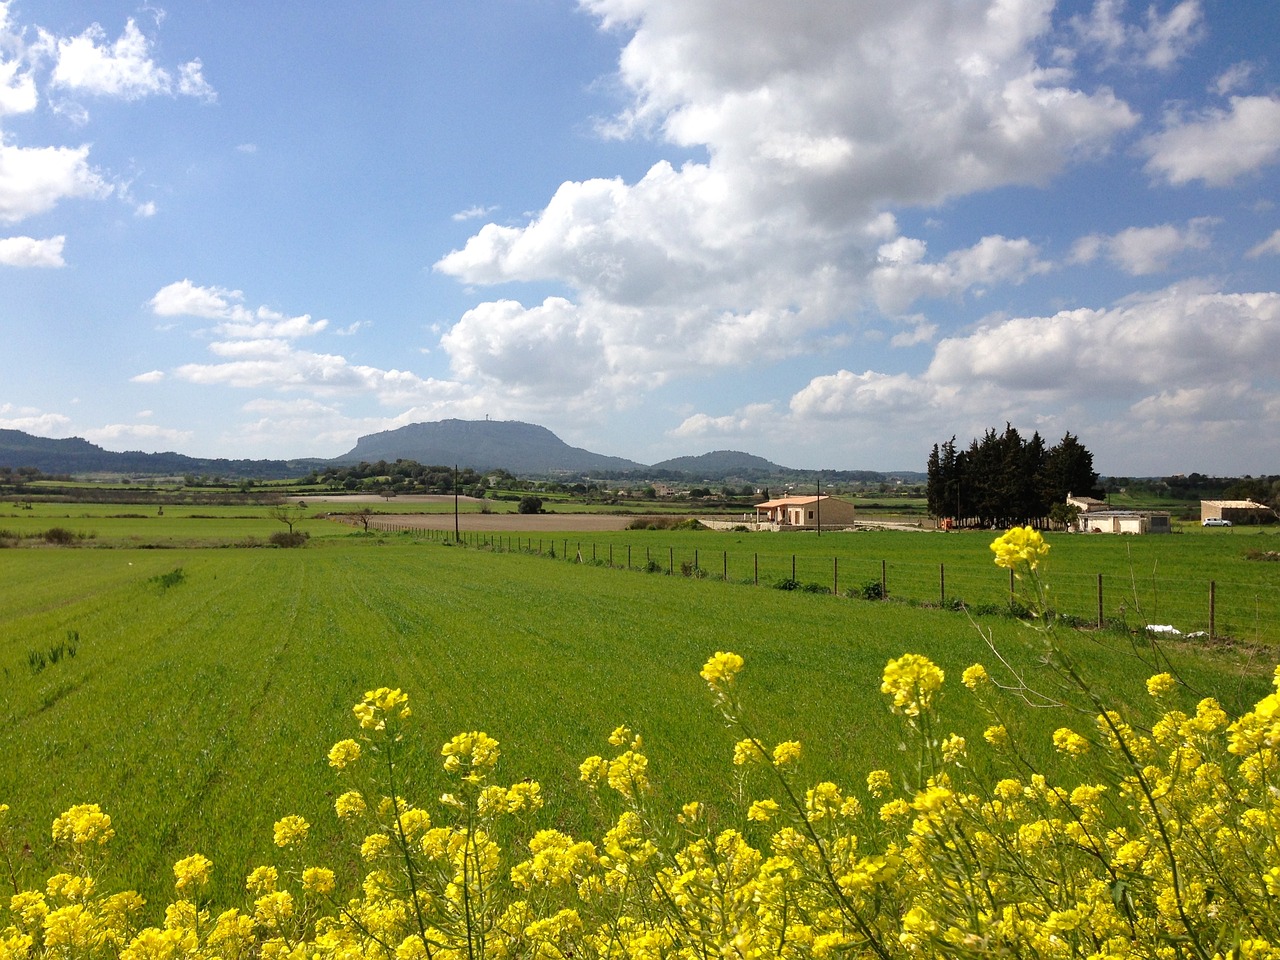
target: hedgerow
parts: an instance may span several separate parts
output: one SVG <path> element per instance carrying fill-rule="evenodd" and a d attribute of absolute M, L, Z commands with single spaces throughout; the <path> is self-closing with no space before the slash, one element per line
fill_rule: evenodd
<path fill-rule="evenodd" d="M 412 797 L 399 765 L 414 720 L 407 695 L 398 689 L 373 689 L 353 708 L 354 735 L 333 745 L 327 759 L 340 781 L 333 813 L 350 833 L 348 850 L 317 848 L 305 818 L 289 813 L 274 824 L 280 861 L 251 870 L 240 905 L 214 905 L 203 896 L 216 865 L 197 852 L 174 863 L 174 894 L 158 925 L 145 925 L 146 907 L 137 893 L 101 891 L 96 884 L 116 828 L 98 804 L 74 805 L 53 822 L 51 837 L 64 866 L 37 886 L 24 877 L 21 851 L 0 846 L 13 891 L 1 921 L 0 958 L 71 958 L 272 960 L 629 957 L 645 958 L 812 957 L 1227 958 L 1280 958 L 1280 687 L 1235 721 L 1210 697 L 1187 713 L 1169 705 L 1181 684 L 1171 667 L 1150 676 L 1150 705 L 1106 704 L 1056 642 L 1042 565 L 1049 548 L 1037 532 L 1012 530 L 991 546 L 1021 584 L 1032 628 L 1064 684 L 1050 693 L 1033 689 L 1004 661 L 990 635 L 992 661 L 963 670 L 961 686 L 991 714 L 982 744 L 970 745 L 943 724 L 944 671 L 926 657 L 908 653 L 886 664 L 880 689 L 901 721 L 913 773 L 897 782 L 886 770 L 861 771 L 847 783 L 802 784 L 794 771 L 806 745 L 765 739 L 751 726 L 744 658 L 722 650 L 708 659 L 700 674 L 737 742 L 726 762 L 750 803 L 740 824 L 692 800 L 673 819 L 657 813 L 642 735 L 624 726 L 611 732 L 607 755 L 588 757 L 578 771 L 601 815 L 599 835 L 590 840 L 529 826 L 544 797 L 536 781 L 500 782 L 498 743 L 481 731 L 461 733 L 439 752 L 453 787 L 429 806 Z M 1019 739 L 1016 718 L 1028 708 L 1058 709 L 1074 720 L 1051 735 L 1062 765 L 1038 770 Z"/>

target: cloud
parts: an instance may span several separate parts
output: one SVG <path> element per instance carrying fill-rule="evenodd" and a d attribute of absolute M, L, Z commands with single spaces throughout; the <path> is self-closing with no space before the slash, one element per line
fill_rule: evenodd
<path fill-rule="evenodd" d="M 203 79 L 200 60 L 195 60 L 181 66 L 177 80 L 166 70 L 155 63 L 151 56 L 152 42 L 142 34 L 134 20 L 129 18 L 120 37 L 110 43 L 103 28 L 96 22 L 77 37 L 57 39 L 56 44 L 56 62 L 51 79 L 52 85 L 79 93 L 130 100 L 135 100 L 158 94 L 194 96 L 209 100 L 216 96 L 212 87 Z"/>
<path fill-rule="evenodd" d="M 164 372 L 160 370 L 154 370 L 138 374 L 130 378 L 130 382 L 144 384 L 148 384 L 160 382 L 164 380 L 166 376 Z"/>
<path fill-rule="evenodd" d="M 0 264 L 16 267 L 32 267 L 59 268 L 66 265 L 62 255 L 66 236 L 61 235 L 42 240 L 21 236 L 0 239 Z"/>
<path fill-rule="evenodd" d="M 1183 185 L 1199 179 L 1209 186 L 1225 187 L 1240 177 L 1257 171 L 1280 160 L 1280 96 L 1231 96 L 1229 110 L 1213 108 L 1187 118 L 1175 115 L 1166 120 L 1165 129 L 1144 139 L 1139 148 L 1149 156 L 1145 171 L 1155 179 L 1161 179 L 1173 185 Z"/>
<path fill-rule="evenodd" d="M 1051 266 L 1037 258 L 1038 248 L 1025 238 L 1011 240 L 1001 236 L 987 236 L 970 248 L 952 252 L 941 262 L 925 263 L 926 244 L 923 240 L 901 237 L 878 248 L 878 266 L 871 273 L 871 284 L 878 306 L 887 313 L 899 313 L 917 300 L 925 297 L 940 298 L 958 295 L 975 288 L 980 293 L 984 287 L 1000 282 L 1019 283 L 1031 275 L 1047 272 Z"/>
<path fill-rule="evenodd" d="M 243 292 L 215 286 L 207 287 L 196 285 L 187 278 L 162 287 L 147 303 L 157 316 L 188 316 L 222 321 L 214 328 L 219 335 L 240 339 L 295 338 L 314 335 L 329 326 L 327 319 L 314 320 L 308 315 L 291 317 L 262 305 L 252 311 L 242 305 Z"/>
<path fill-rule="evenodd" d="M 237 359 L 211 364 L 190 363 L 179 366 L 172 373 L 179 379 L 199 385 L 303 392 L 319 396 L 368 395 L 387 405 L 422 403 L 454 396 L 457 391 L 456 385 L 436 380 L 425 380 L 408 371 L 379 369 L 371 366 L 353 365 L 343 356 L 280 348 L 278 344 L 263 343 L 257 352 L 249 348 L 229 353 Z"/>
<path fill-rule="evenodd" d="M 1088 16 L 1076 16 L 1071 19 L 1071 25 L 1085 46 L 1098 50 L 1107 62 L 1131 66 L 1138 65 L 1159 70 L 1170 70 L 1205 34 L 1202 9 L 1198 0 L 1183 0 L 1162 17 L 1153 4 L 1147 8 L 1145 22 L 1138 24 L 1124 21 L 1125 0 L 1097 0 Z"/>
<path fill-rule="evenodd" d="M 885 4 L 749 4 L 715 0 L 582 0 L 603 27 L 628 33 L 618 72 L 629 103 L 606 125 L 610 136 L 654 134 L 681 150 L 705 150 L 705 161 L 655 162 L 640 179 L 603 178 L 561 183 L 542 210 L 520 225 L 488 223 L 434 264 L 435 270 L 472 286 L 534 281 L 564 286 L 563 303 L 525 305 L 498 298 L 475 307 L 442 341 L 457 373 L 533 386 L 540 375 L 522 360 L 536 354 L 560 371 L 560 356 L 577 360 L 555 384 L 618 394 L 706 369 L 761 364 L 833 346 L 870 300 L 897 312 L 920 298 L 977 294 L 994 283 L 1014 283 L 1047 269 L 1030 240 L 991 236 L 930 263 L 920 258 L 881 263 L 877 251 L 898 233 L 891 207 L 926 205 L 1011 184 L 1044 184 L 1069 165 L 1099 155 L 1139 118 L 1109 88 L 1081 89 L 1066 69 L 1037 59 L 1054 30 L 1048 0 L 956 5 L 917 0 Z M 533 330 L 552 348 L 533 344 Z M 486 331 L 481 316 L 497 318 Z"/>
<path fill-rule="evenodd" d="M 767 403 L 750 404 L 731 415 L 716 417 L 701 413 L 690 416 L 669 433 L 671 437 L 685 440 L 751 435 L 759 432 L 778 421 L 778 414 L 773 404 Z"/>
<path fill-rule="evenodd" d="M 52 209 L 64 198 L 99 198 L 107 196 L 113 190 L 87 163 L 89 147 L 17 147 L 0 142 L 0 222 L 14 223 Z"/>
<path fill-rule="evenodd" d="M 1111 308 L 1064 311 L 1053 316 L 1016 318 L 981 328 L 970 335 L 942 340 L 924 378 L 928 383 L 957 386 L 983 381 L 1006 390 L 1087 401 L 1096 396 L 1125 396 L 1174 384 L 1188 386 L 1240 379 L 1260 382 L 1280 377 L 1280 293 L 1225 294 L 1200 291 L 1190 287 L 1175 287 L 1149 295 L 1130 298 Z"/>
<path fill-rule="evenodd" d="M 1232 65 L 1215 77 L 1209 89 L 1220 96 L 1225 96 L 1249 84 L 1256 72 L 1257 68 L 1255 64 L 1247 61 L 1242 61 Z"/>
<path fill-rule="evenodd" d="M 770 433 L 783 428 L 799 448 L 808 437 L 828 438 L 865 429 L 877 435 L 882 456 L 904 456 L 919 463 L 931 442 L 956 434 L 962 441 L 1004 421 L 1053 437 L 1068 430 L 1084 437 L 1102 463 L 1120 464 L 1125 472 L 1168 469 L 1170 443 L 1209 463 L 1240 454 L 1240 436 L 1249 436 L 1248 455 L 1264 463 L 1280 454 L 1280 443 L 1257 425 L 1280 413 L 1273 387 L 1280 378 L 1280 293 L 1225 294 L 1183 285 L 1125 299 L 1107 308 L 1069 310 L 1045 317 L 1014 317 L 991 322 L 966 335 L 946 338 L 937 345 L 932 362 L 922 374 L 840 371 L 815 377 L 790 398 L 788 417 L 773 424 Z M 815 456 L 827 456 L 821 443 L 810 444 Z"/>
<path fill-rule="evenodd" d="M 1183 229 L 1168 223 L 1153 227 L 1129 228 L 1110 236 L 1095 234 L 1080 238 L 1074 245 L 1070 259 L 1075 263 L 1088 263 L 1100 256 L 1104 256 L 1125 272 L 1134 276 L 1147 275 L 1165 271 L 1178 256 L 1187 251 L 1208 249 L 1210 243 L 1209 228 L 1219 222 L 1214 218 L 1193 218 Z"/>
<path fill-rule="evenodd" d="M 190 442 L 194 434 L 190 431 L 163 427 L 155 424 L 140 424 L 115 423 L 84 429 L 83 434 L 85 439 L 108 448 L 128 444 L 141 445 L 132 449 L 145 447 L 147 452 L 155 452 L 163 447 L 170 450 Z"/>
<path fill-rule="evenodd" d="M 1265 240 L 1254 246 L 1247 252 L 1246 256 L 1252 259 L 1267 255 L 1280 255 L 1280 229 L 1278 229 Z"/>
<path fill-rule="evenodd" d="M 834 374 L 816 377 L 790 399 L 790 410 L 794 416 L 806 419 L 880 419 L 890 416 L 907 416 L 914 420 L 927 416 L 926 411 L 940 406 L 947 392 L 932 384 L 905 374 L 887 374 L 869 371 L 857 375 L 845 369 Z"/>
<path fill-rule="evenodd" d="M 72 421 L 63 414 L 45 412 L 29 407 L 19 407 L 4 402 L 0 407 L 0 429 L 18 430 L 40 436 L 64 436 Z"/>
<path fill-rule="evenodd" d="M 484 206 L 476 205 L 455 213 L 450 217 L 454 221 L 463 221 L 481 218 L 497 210 L 498 206 Z"/>
<path fill-rule="evenodd" d="M 243 292 L 216 287 L 203 287 L 193 284 L 188 278 L 167 285 L 159 290 L 148 302 L 158 316 L 191 316 L 213 319 L 228 317 L 236 308 L 231 301 L 243 300 Z"/>

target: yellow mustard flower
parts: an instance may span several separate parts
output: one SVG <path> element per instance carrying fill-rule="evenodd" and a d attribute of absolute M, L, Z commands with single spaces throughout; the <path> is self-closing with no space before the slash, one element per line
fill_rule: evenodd
<path fill-rule="evenodd" d="M 465 768 L 472 774 L 490 770 L 497 765 L 500 753 L 498 742 L 482 731 L 473 731 L 456 735 L 441 748 L 441 755 L 445 757 L 444 768 L 450 772 L 457 772 Z"/>
<path fill-rule="evenodd" d="M 1159 698 L 1170 692 L 1176 685 L 1176 680 L 1172 675 L 1166 672 L 1164 672 L 1151 676 L 1146 682 L 1147 689 L 1150 696 L 1154 698 Z"/>
<path fill-rule="evenodd" d="M 274 891 L 278 882 L 278 870 L 272 866 L 260 866 L 251 871 L 246 880 L 246 888 L 248 892 L 258 895 Z"/>
<path fill-rule="evenodd" d="M 967 743 L 965 738 L 956 734 L 951 734 L 941 741 L 940 748 L 944 762 L 954 764 L 958 763 L 965 758 L 967 751 Z"/>
<path fill-rule="evenodd" d="M 980 663 L 975 663 L 968 667 L 963 671 L 961 679 L 964 686 L 971 690 L 975 690 L 984 685 L 990 683 L 990 678 L 984 665 Z"/>
<path fill-rule="evenodd" d="M 717 652 L 708 659 L 700 672 L 703 679 L 714 688 L 731 684 L 744 665 L 744 660 L 740 655 L 730 652 Z"/>
<path fill-rule="evenodd" d="M 366 805 L 362 794 L 356 790 L 352 790 L 343 793 L 336 798 L 334 806 L 337 816 L 341 819 L 348 819 L 363 815 L 366 810 Z"/>
<path fill-rule="evenodd" d="M 360 852 L 363 860 L 368 861 L 374 860 L 385 854 L 390 847 L 390 839 L 386 834 L 380 833 L 367 835 L 362 843 Z"/>
<path fill-rule="evenodd" d="M 1009 739 L 1007 730 L 1004 725 L 991 725 L 984 731 L 983 736 L 986 741 L 993 746 L 998 747 L 1002 747 L 1007 746 Z"/>
<path fill-rule="evenodd" d="M 173 867 L 175 878 L 175 887 L 178 892 L 184 892 L 192 888 L 206 886 L 209 882 L 212 863 L 209 859 L 197 853 L 176 862 Z"/>
<path fill-rule="evenodd" d="M 273 837 L 275 845 L 279 847 L 286 847 L 302 841 L 306 836 L 310 826 L 305 819 L 297 815 L 288 815 L 275 822 Z"/>
<path fill-rule="evenodd" d="M 773 763 L 777 766 L 786 766 L 794 763 L 799 760 L 802 751 L 801 742 L 792 740 L 782 742 L 776 745 L 773 751 Z"/>
<path fill-rule="evenodd" d="M 328 754 L 329 765 L 340 770 L 359 759 L 361 755 L 361 747 L 354 739 L 344 739 L 334 744 Z"/>
<path fill-rule="evenodd" d="M 332 869 L 320 867 L 310 867 L 303 870 L 302 883 L 304 891 L 315 894 L 324 895 L 331 893 L 335 887 L 335 876 Z"/>
<path fill-rule="evenodd" d="M 928 658 L 917 654 L 907 654 L 894 660 L 889 661 L 884 670 L 881 692 L 893 697 L 892 712 L 914 717 L 929 709 L 935 696 L 941 688 L 945 678 L 944 672 Z"/>
<path fill-rule="evenodd" d="M 871 794 L 877 798 L 882 797 L 888 793 L 892 787 L 892 778 L 888 771 L 881 769 L 870 771 L 866 779 L 868 789 Z"/>
<path fill-rule="evenodd" d="M 999 566 L 1012 570 L 1019 579 L 1023 573 L 1036 570 L 1046 556 L 1050 548 L 1038 531 L 1030 527 L 1013 527 L 991 543 L 990 549 L 995 553 L 995 563 Z"/>
<path fill-rule="evenodd" d="M 1052 736 L 1052 741 L 1055 747 L 1060 752 L 1072 756 L 1081 756 L 1088 752 L 1090 744 L 1088 740 L 1068 727 L 1056 729 Z"/>
<path fill-rule="evenodd" d="M 80 804 L 70 808 L 53 821 L 52 834 L 55 841 L 69 842 L 77 846 L 81 846 L 93 843 L 105 845 L 114 835 L 110 816 L 103 812 L 98 804 Z"/>
<path fill-rule="evenodd" d="M 766 822 L 772 819 L 780 810 L 779 804 L 770 798 L 753 802 L 750 806 L 747 815 L 748 820 L 756 822 Z"/>

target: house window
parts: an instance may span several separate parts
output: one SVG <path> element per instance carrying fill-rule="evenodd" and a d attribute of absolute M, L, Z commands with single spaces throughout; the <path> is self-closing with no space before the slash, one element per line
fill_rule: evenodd
<path fill-rule="evenodd" d="M 814 517 L 814 512 L 812 511 L 808 511 L 808 518 L 812 520 Z"/>

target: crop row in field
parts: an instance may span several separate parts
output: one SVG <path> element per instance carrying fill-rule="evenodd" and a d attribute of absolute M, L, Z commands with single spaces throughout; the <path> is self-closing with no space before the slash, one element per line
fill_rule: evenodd
<path fill-rule="evenodd" d="M 954 678 L 971 661 L 993 659 L 980 630 L 964 618 L 935 611 L 677 577 L 648 577 L 513 553 L 502 554 L 387 538 L 348 538 L 301 550 L 0 550 L 0 654 L 4 683 L 0 800 L 12 804 L 19 846 L 43 836 L 53 815 L 75 802 L 101 802 L 117 820 L 119 883 L 153 894 L 165 887 L 171 861 L 197 849 L 214 859 L 224 894 L 271 851 L 271 823 L 283 813 L 299 812 L 315 824 L 323 849 L 338 849 L 330 803 L 337 785 L 324 757 L 330 744 L 352 732 L 351 706 L 367 688 L 387 684 L 410 692 L 421 736 L 404 768 L 415 794 L 429 798 L 442 790 L 438 745 L 460 730 L 484 729 L 504 743 L 504 778 L 536 777 L 550 798 L 543 821 L 574 832 L 585 823 L 586 795 L 576 780 L 577 765 L 621 722 L 643 733 L 668 808 L 695 797 L 724 808 L 744 801 L 730 771 L 731 735 L 718 724 L 696 671 L 711 651 L 731 648 L 748 657 L 745 692 L 756 725 L 767 740 L 797 738 L 806 744 L 803 778 L 855 782 L 872 766 L 898 766 L 900 731 L 876 693 L 884 662 L 908 650 L 930 655 Z M 1182 651 L 1179 660 L 1189 685 L 1186 700 L 1212 693 L 1236 711 L 1264 692 L 1270 671 L 1256 653 Z M 1157 668 L 1150 647 L 1118 656 L 1116 634 L 1099 639 L 1070 634 L 1066 641 L 1096 674 L 1100 688 L 1121 701 L 1142 696 L 1142 680 Z M 1030 632 L 1003 618 L 978 618 L 1014 666 L 1051 687 Z M 977 738 L 988 719 L 958 690 L 947 713 L 958 732 Z M 34 671 L 28 653 L 48 649 L 75 633 L 76 653 Z M 1056 710 L 1025 718 L 1048 757 L 1048 732 L 1065 720 Z"/>

